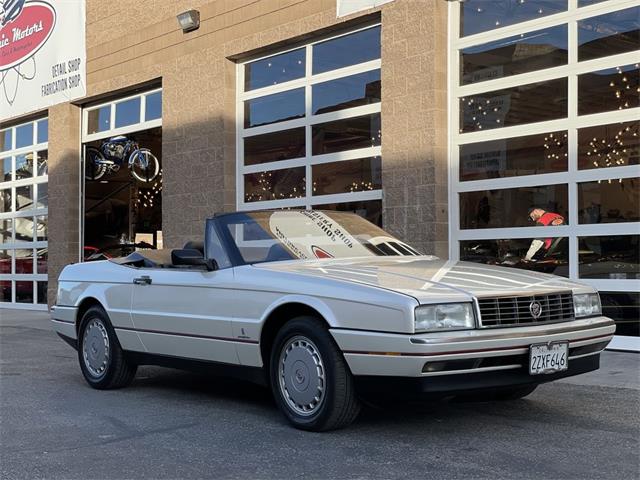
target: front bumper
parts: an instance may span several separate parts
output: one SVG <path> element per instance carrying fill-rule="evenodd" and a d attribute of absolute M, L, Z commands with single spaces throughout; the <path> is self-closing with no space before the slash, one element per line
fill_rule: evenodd
<path fill-rule="evenodd" d="M 51 308 L 51 321 L 54 331 L 61 337 L 75 348 L 75 343 L 77 340 L 77 335 L 75 322 L 77 313 L 77 307 L 60 306 L 56 305 Z"/>
<path fill-rule="evenodd" d="M 511 381 L 502 386 L 514 385 L 512 376 L 524 372 L 526 383 L 539 383 L 554 379 L 557 374 L 528 376 L 528 359 L 529 349 L 532 344 L 569 341 L 569 369 L 563 376 L 585 373 L 578 366 L 588 364 L 591 370 L 598 368 L 597 362 L 600 353 L 611 340 L 615 331 L 615 324 L 611 319 L 601 316 L 561 323 L 521 327 L 512 327 L 496 329 L 482 329 L 409 335 L 341 329 L 331 329 L 331 333 L 342 351 L 353 375 L 365 377 L 404 377 L 423 379 L 431 379 L 434 384 L 438 382 L 437 377 L 473 376 L 483 375 L 489 378 L 500 376 Z M 594 356 L 595 366 L 593 361 L 579 361 Z"/>

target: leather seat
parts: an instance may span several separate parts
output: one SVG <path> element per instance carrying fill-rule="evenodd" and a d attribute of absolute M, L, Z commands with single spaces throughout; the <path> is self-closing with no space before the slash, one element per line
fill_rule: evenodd
<path fill-rule="evenodd" d="M 191 249 L 198 250 L 204 257 L 204 242 L 202 241 L 189 241 L 184 245 L 183 249 Z"/>

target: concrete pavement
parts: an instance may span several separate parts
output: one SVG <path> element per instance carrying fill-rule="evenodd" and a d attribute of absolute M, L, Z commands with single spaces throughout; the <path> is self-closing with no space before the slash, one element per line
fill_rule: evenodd
<path fill-rule="evenodd" d="M 640 478 L 640 354 L 605 352 L 600 371 L 542 386 L 525 400 L 501 403 L 445 403 L 410 405 L 384 410 L 366 409 L 356 423 L 342 431 L 318 434 L 294 430 L 284 421 L 266 390 L 244 383 L 153 367 L 142 367 L 130 388 L 114 391 L 94 391 L 86 385 L 78 368 L 76 353 L 50 330 L 47 314 L 0 309 L 0 479 L 177 478 L 515 478 L 528 479 L 569 478 L 625 479 Z"/>

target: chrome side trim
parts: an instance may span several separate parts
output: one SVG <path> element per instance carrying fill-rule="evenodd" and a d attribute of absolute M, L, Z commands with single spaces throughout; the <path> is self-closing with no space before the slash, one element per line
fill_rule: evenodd
<path fill-rule="evenodd" d="M 601 349 L 601 350 L 580 355 L 575 356 L 571 356 L 570 355 L 569 360 L 573 360 L 582 358 L 590 356 L 597 355 L 601 354 L 604 350 L 605 349 Z"/>
<path fill-rule="evenodd" d="M 515 364 L 511 365 L 507 365 L 488 367 L 473 368 L 471 369 L 454 370 L 438 372 L 432 372 L 422 373 L 422 376 L 437 376 L 452 375 L 474 373 L 478 373 L 492 371 L 508 370 L 513 369 L 521 368 L 523 366 L 519 364 Z"/>

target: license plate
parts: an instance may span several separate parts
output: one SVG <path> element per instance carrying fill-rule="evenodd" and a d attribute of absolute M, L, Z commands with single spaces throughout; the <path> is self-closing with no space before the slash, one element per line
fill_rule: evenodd
<path fill-rule="evenodd" d="M 554 373 L 567 370 L 568 366 L 568 342 L 560 342 L 562 343 L 543 344 L 531 345 L 530 350 L 530 357 L 529 374 L 533 375 Z"/>

